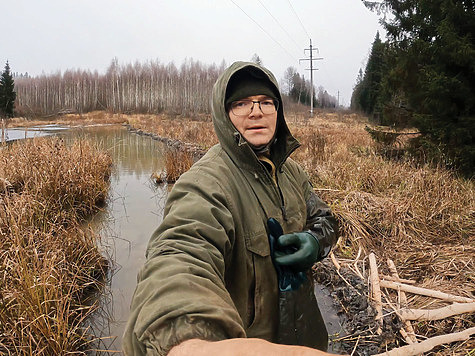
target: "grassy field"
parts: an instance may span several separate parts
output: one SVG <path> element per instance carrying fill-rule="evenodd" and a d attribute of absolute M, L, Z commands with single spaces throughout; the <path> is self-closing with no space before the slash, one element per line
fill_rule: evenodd
<path fill-rule="evenodd" d="M 0 146 L 0 354 L 11 355 L 47 355 L 86 354 L 93 338 L 83 322 L 96 308 L 94 293 L 101 288 L 109 263 L 99 251 L 96 233 L 81 226 L 81 222 L 96 211 L 104 204 L 108 190 L 112 164 L 111 159 L 107 154 L 99 151 L 86 141 L 77 141 L 73 146 L 66 146 L 62 140 L 57 138 L 41 138 Z"/>

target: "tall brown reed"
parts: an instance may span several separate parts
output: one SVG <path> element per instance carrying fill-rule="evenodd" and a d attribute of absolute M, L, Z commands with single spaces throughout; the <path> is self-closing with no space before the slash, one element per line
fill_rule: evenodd
<path fill-rule="evenodd" d="M 390 257 L 399 263 L 402 273 L 407 273 L 412 276 L 416 269 L 420 270 L 418 279 L 431 278 L 440 273 L 427 265 L 435 261 L 431 258 L 426 258 L 425 266 L 421 265 L 424 259 L 415 255 L 426 256 L 428 251 L 437 251 L 442 261 L 452 255 L 461 267 L 455 281 L 450 272 L 441 277 L 448 283 L 443 287 L 450 289 L 456 284 L 471 285 L 467 292 L 474 286 L 473 275 L 475 268 L 475 218 L 475 187 L 474 182 L 457 177 L 454 173 L 441 168 L 420 167 L 408 159 L 395 161 L 385 159 L 377 154 L 377 149 L 364 129 L 364 124 L 357 122 L 341 127 L 341 123 L 316 118 L 308 127 L 295 127 L 295 132 L 303 144 L 303 151 L 296 156 L 306 167 L 310 174 L 320 195 L 333 205 L 333 209 L 340 217 L 343 231 L 341 248 L 354 257 L 360 245 L 367 251 L 372 250 L 378 253 L 380 257 Z M 325 144 L 323 158 L 321 151 L 314 153 L 314 133 L 324 136 Z M 461 256 L 457 251 L 459 246 L 464 246 L 465 253 Z M 412 258 L 419 268 L 410 263 Z"/>
<path fill-rule="evenodd" d="M 176 182 L 181 175 L 182 174 L 190 169 L 194 162 L 193 157 L 191 153 L 187 151 L 173 150 L 168 150 L 165 154 L 165 159 L 166 179 L 168 183 Z"/>
<path fill-rule="evenodd" d="M 88 297 L 90 291 L 98 288 L 107 268 L 107 262 L 98 249 L 97 236 L 91 231 L 80 226 L 82 219 L 93 213 L 106 198 L 111 167 L 111 159 L 107 154 L 98 151 L 88 141 L 79 141 L 68 148 L 59 138 L 47 138 L 15 143 L 0 150 L 0 179 L 6 189 L 0 190 L 0 354 L 31 355 L 85 354 L 92 338 L 84 323 L 85 318 L 94 310 L 95 306 Z"/>
<path fill-rule="evenodd" d="M 159 136 L 179 140 L 186 143 L 193 143 L 198 145 L 202 148 L 209 148 L 218 142 L 211 120 L 206 121 L 200 120 L 192 120 L 184 118 L 172 118 L 162 115 L 134 115 L 128 117 L 129 124 L 136 129 L 138 129 L 155 134 Z"/>

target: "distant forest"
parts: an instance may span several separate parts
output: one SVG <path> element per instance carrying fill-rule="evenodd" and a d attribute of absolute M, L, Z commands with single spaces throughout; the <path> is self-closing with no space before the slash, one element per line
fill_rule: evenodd
<path fill-rule="evenodd" d="M 206 65 L 198 61 L 187 60 L 177 68 L 173 63 L 163 64 L 157 61 L 120 65 L 115 58 L 111 63 L 105 74 L 82 70 L 68 70 L 63 73 L 59 73 L 34 77 L 27 75 L 15 76 L 15 89 L 17 93 L 16 111 L 17 115 L 32 116 L 52 115 L 70 112 L 82 113 L 97 110 L 105 110 L 124 113 L 158 113 L 163 112 L 180 115 L 189 115 L 209 113 L 212 88 L 219 75 L 226 67 L 226 63 Z M 295 68 L 289 67 L 285 74 L 285 88 L 283 92 L 293 101 L 306 105 L 310 105 L 310 82 L 298 74 Z M 328 94 L 322 86 L 318 91 L 314 90 L 314 105 L 321 107 L 335 107 L 337 103 L 336 99 Z"/>
<path fill-rule="evenodd" d="M 111 63 L 105 74 L 82 70 L 68 70 L 63 73 L 59 73 L 35 77 L 21 76 L 15 78 L 15 88 L 17 93 L 16 114 L 28 116 L 41 116 L 72 112 L 82 113 L 97 110 L 109 110 L 114 112 L 131 113 L 159 113 L 165 111 L 169 113 L 204 113 L 209 111 L 210 93 L 217 78 L 224 69 L 224 63 L 219 67 L 215 65 L 204 65 L 197 61 L 187 60 L 178 69 L 173 63 L 165 64 L 154 61 L 142 64 L 138 63 L 121 66 L 115 58 Z"/>

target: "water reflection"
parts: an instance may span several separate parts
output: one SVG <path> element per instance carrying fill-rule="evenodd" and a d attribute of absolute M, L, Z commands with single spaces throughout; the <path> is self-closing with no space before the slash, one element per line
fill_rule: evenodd
<path fill-rule="evenodd" d="M 96 215 L 90 223 L 95 227 L 103 239 L 104 253 L 110 254 L 114 265 L 110 279 L 110 284 L 103 297 L 101 310 L 91 321 L 97 337 L 102 337 L 100 349 L 120 350 L 121 338 L 129 313 L 130 302 L 135 288 L 137 272 L 144 262 L 145 249 L 151 234 L 161 221 L 163 216 L 163 209 L 167 194 L 167 187 L 156 187 L 149 178 L 153 171 L 159 171 L 163 167 L 162 144 L 149 138 L 129 133 L 125 128 L 99 128 L 74 129 L 63 135 L 66 141 L 82 137 L 86 137 L 96 142 L 111 153 L 114 164 L 114 170 L 111 180 L 110 198 L 104 212 Z"/>

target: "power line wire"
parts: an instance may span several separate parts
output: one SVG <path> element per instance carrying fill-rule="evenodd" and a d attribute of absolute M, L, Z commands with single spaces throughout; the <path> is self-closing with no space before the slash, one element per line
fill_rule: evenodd
<path fill-rule="evenodd" d="M 266 34 L 276 43 L 291 57 L 295 60 L 298 60 L 285 48 L 275 39 L 256 21 L 241 8 L 235 1 L 231 0 L 230 0 L 233 4 L 239 8 L 247 17 L 251 20 Z"/>
<path fill-rule="evenodd" d="M 301 25 L 308 38 L 310 39 L 310 37 L 302 22 L 297 14 L 290 1 L 291 0 L 287 0 L 293 12 L 297 18 Z"/>
<path fill-rule="evenodd" d="M 300 48 L 300 46 L 299 45 L 287 31 L 273 15 L 261 1 L 262 0 L 258 0 L 258 1 L 261 5 L 267 12 L 275 21 L 279 26 L 287 35 L 294 43 L 297 47 L 299 50 Z"/>

